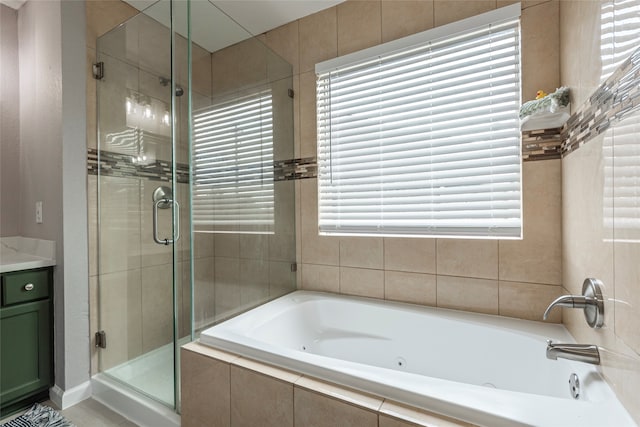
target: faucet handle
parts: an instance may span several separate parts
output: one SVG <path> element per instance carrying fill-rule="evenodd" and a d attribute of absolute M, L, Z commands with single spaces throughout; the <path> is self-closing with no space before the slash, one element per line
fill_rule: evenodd
<path fill-rule="evenodd" d="M 592 278 L 586 278 L 583 283 L 582 295 L 564 295 L 557 298 L 548 306 L 543 315 L 543 320 L 547 320 L 549 313 L 554 307 L 559 306 L 573 308 L 583 308 L 585 317 L 588 324 L 591 328 L 600 328 L 604 322 L 604 302 L 601 289 L 603 285 L 600 280 Z"/>

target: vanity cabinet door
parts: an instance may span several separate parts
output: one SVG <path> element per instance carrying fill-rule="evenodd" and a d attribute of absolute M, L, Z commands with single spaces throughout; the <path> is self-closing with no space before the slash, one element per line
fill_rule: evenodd
<path fill-rule="evenodd" d="M 52 365 L 52 336 L 50 299 L 47 299 L 0 308 L 0 407 L 3 413 L 14 403 L 47 390 L 52 383 L 53 378 Z"/>

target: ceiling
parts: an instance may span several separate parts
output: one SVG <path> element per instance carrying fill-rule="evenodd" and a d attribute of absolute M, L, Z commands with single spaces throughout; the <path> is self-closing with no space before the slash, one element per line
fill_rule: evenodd
<path fill-rule="evenodd" d="M 334 6 L 345 0 L 207 0 L 191 0 L 191 14 L 192 40 L 210 52 L 216 51 L 222 48 L 233 44 L 321 10 Z M 165 25 L 169 27 L 169 0 L 123 0 L 132 6 Z M 186 37 L 187 32 L 186 23 L 186 0 L 174 0 L 174 24 L 177 32 Z"/>
<path fill-rule="evenodd" d="M 340 3 L 345 0 L 191 0 L 192 30 L 192 40 L 209 51 L 212 52 L 259 34 Z M 132 6 L 165 25 L 169 27 L 169 0 L 123 0 Z M 187 32 L 186 23 L 186 0 L 174 0 L 176 5 L 174 9 L 175 13 L 176 31 L 186 37 Z M 27 0 L 0 0 L 4 4 L 18 10 Z"/>
<path fill-rule="evenodd" d="M 0 3 L 17 10 L 18 9 L 27 1 L 25 0 L 0 0 Z"/>

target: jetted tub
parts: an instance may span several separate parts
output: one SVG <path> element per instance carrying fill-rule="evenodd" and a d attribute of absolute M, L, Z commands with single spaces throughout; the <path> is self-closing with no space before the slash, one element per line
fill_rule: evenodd
<path fill-rule="evenodd" d="M 483 426 L 612 426 L 619 427 L 636 425 L 593 365 L 560 359 L 548 360 L 545 355 L 547 338 L 557 342 L 575 342 L 564 326 L 363 298 L 303 291 L 296 291 L 203 331 L 200 336 L 201 343 L 305 374 L 337 383 Z M 578 374 L 581 387 L 579 399 L 571 396 L 569 380 L 572 373 Z"/>

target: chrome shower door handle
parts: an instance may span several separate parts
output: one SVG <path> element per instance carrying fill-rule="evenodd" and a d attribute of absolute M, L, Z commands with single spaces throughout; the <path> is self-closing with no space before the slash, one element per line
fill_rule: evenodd
<path fill-rule="evenodd" d="M 154 202 L 153 211 L 153 238 L 155 242 L 159 244 L 166 245 L 172 244 L 178 241 L 180 237 L 180 207 L 178 202 L 174 200 L 168 199 L 160 199 Z M 165 209 L 170 206 L 174 206 L 174 209 L 176 209 L 176 231 L 174 239 L 160 239 L 158 231 L 158 209 L 160 208 Z M 165 207 L 161 207 L 162 204 Z"/>
<path fill-rule="evenodd" d="M 173 199 L 173 193 L 171 188 L 164 186 L 160 186 L 155 189 L 152 196 L 153 203 L 153 211 L 152 215 L 153 221 L 153 238 L 156 243 L 163 245 L 173 244 L 179 240 L 180 236 L 180 207 L 178 202 Z M 158 209 L 167 209 L 171 207 L 178 210 L 175 211 L 175 216 L 172 215 L 172 219 L 175 218 L 175 225 L 172 229 L 173 239 L 162 239 L 159 237 L 158 226 Z"/>

